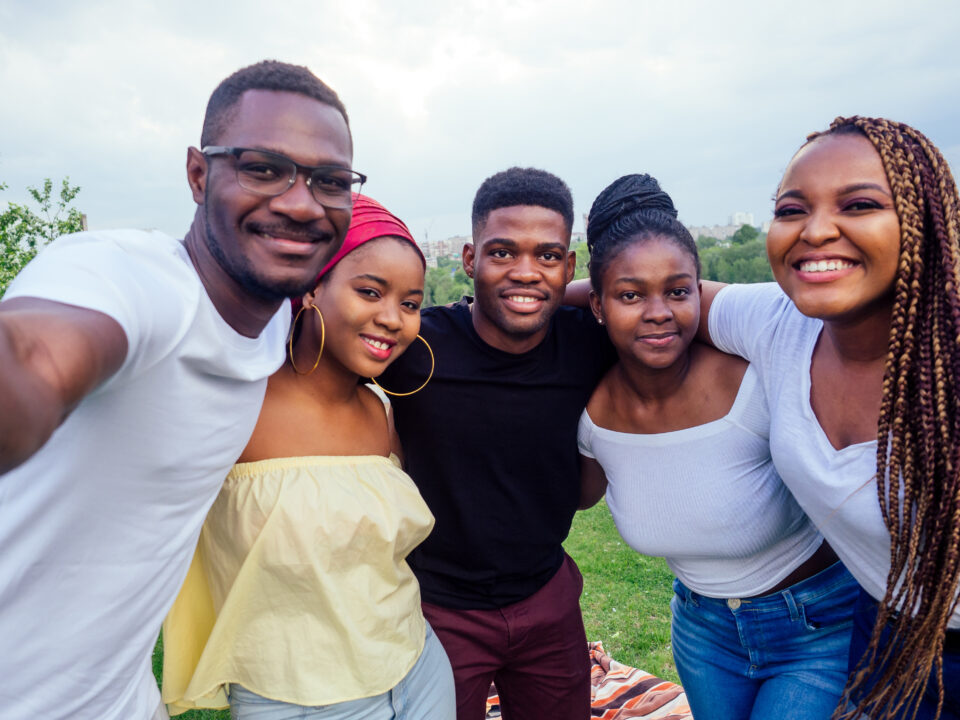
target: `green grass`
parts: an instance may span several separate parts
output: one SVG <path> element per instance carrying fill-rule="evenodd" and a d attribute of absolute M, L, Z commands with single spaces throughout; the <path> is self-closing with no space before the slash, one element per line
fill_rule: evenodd
<path fill-rule="evenodd" d="M 636 667 L 668 680 L 678 682 L 670 647 L 670 598 L 672 594 L 672 574 L 662 559 L 641 556 L 627 546 L 617 533 L 606 505 L 602 500 L 596 507 L 577 514 L 565 545 L 566 550 L 578 564 L 584 577 L 584 590 L 581 603 L 588 641 L 602 640 L 605 649 L 610 656 L 624 664 Z M 178 716 L 184 720 L 229 720 L 229 711 L 194 711 Z M 154 672 L 159 681 L 162 665 L 162 637 L 154 650 Z"/>
<path fill-rule="evenodd" d="M 670 644 L 670 602 L 673 576 L 663 559 L 639 555 L 624 542 L 617 531 L 605 503 L 601 501 L 597 506 L 577 514 L 565 545 L 567 551 L 577 563 L 584 577 L 584 587 L 581 604 L 588 641 L 601 640 L 607 653 L 621 663 L 639 668 L 673 682 L 679 682 L 673 662 Z"/>

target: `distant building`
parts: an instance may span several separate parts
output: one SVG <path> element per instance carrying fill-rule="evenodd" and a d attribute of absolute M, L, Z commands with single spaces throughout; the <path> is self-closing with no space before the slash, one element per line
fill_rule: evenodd
<path fill-rule="evenodd" d="M 711 237 L 721 240 L 729 239 L 742 226 L 738 225 L 713 225 L 711 226 L 686 226 L 694 240 L 704 236 Z"/>
<path fill-rule="evenodd" d="M 762 227 L 756 225 L 754 221 L 754 214 L 747 212 L 736 212 L 730 215 L 728 224 L 724 225 L 700 226 L 686 226 L 695 240 L 703 236 L 716 238 L 721 241 L 729 239 L 744 225 L 749 225 L 757 228 L 766 233 L 769 228 L 770 223 L 766 222 Z"/>
<path fill-rule="evenodd" d="M 473 239 L 469 236 L 454 236 L 449 238 L 441 240 L 428 240 L 418 244 L 421 249 L 427 262 L 427 267 L 437 267 L 437 262 L 439 258 L 448 258 L 456 260 L 460 259 L 463 245 Z"/>

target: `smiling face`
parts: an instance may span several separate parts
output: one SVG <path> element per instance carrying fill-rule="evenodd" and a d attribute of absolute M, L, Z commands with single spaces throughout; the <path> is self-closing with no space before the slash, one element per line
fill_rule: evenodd
<path fill-rule="evenodd" d="M 419 255 L 408 241 L 392 237 L 382 237 L 368 242 L 347 255 L 329 271 L 315 291 L 305 296 L 304 301 L 314 303 L 323 314 L 326 334 L 323 356 L 328 361 L 337 363 L 349 372 L 362 377 L 376 377 L 414 341 L 420 328 L 420 307 L 423 301 L 424 267 Z"/>
<path fill-rule="evenodd" d="M 799 150 L 786 170 L 777 195 L 774 218 L 767 236 L 768 257 L 776 280 L 803 314 L 829 321 L 853 321 L 878 313 L 889 313 L 899 258 L 900 227 L 891 192 L 879 155 L 869 140 L 859 134 L 824 135 Z"/>
<path fill-rule="evenodd" d="M 201 206 L 205 227 L 204 240 L 217 265 L 211 274 L 233 294 L 246 294 L 269 300 L 300 295 L 310 289 L 318 272 L 341 245 L 350 220 L 350 209 L 326 209 L 315 200 L 301 173 L 293 186 L 282 194 L 270 198 L 244 189 L 237 185 L 235 159 L 228 155 L 206 157 L 193 147 L 188 156 L 188 175 L 196 202 Z M 218 145 L 259 149 L 280 153 L 306 166 L 330 165 L 351 168 L 352 146 L 346 122 L 338 109 L 298 93 L 257 90 L 249 90 L 242 95 L 226 126 L 216 139 Z"/>
<path fill-rule="evenodd" d="M 684 357 L 696 334 L 700 314 L 699 293 L 696 264 L 692 256 L 672 239 L 660 235 L 629 241 L 620 252 L 608 261 L 601 279 L 601 294 L 591 293 L 591 308 L 607 327 L 609 335 L 622 361 L 634 362 L 651 369 L 666 369 Z"/>
<path fill-rule="evenodd" d="M 463 261 L 465 272 L 474 279 L 475 299 L 473 310 L 473 324 L 481 338 L 489 344 L 507 352 L 520 353 L 531 349 L 541 342 L 546 334 L 550 319 L 561 302 L 566 284 L 572 279 L 575 269 L 575 254 L 569 251 L 569 231 L 561 213 L 538 206 L 519 205 L 492 210 L 472 243 L 464 248 Z"/>

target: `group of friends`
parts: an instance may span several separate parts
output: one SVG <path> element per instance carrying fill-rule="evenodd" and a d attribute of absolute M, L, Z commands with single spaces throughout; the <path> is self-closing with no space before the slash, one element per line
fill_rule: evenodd
<path fill-rule="evenodd" d="M 590 279 L 574 282 L 572 194 L 562 180 L 543 170 L 513 167 L 484 180 L 477 192 L 462 262 L 475 296 L 445 307 L 422 308 L 426 261 L 401 219 L 363 193 L 346 110 L 334 91 L 303 67 L 265 60 L 225 78 L 209 99 L 199 148 L 189 148 L 185 167 L 197 214 L 183 240 L 143 231 L 87 232 L 55 240 L 17 277 L 0 304 L 0 717 L 154 719 L 192 708 L 226 707 L 240 719 L 331 718 L 483 719 L 492 681 L 506 719 L 590 717 L 589 658 L 579 602 L 584 579 L 562 546 L 576 512 L 604 496 L 624 541 L 641 553 L 664 556 L 675 574 L 671 647 L 695 720 L 960 717 L 960 199 L 939 150 L 911 127 L 885 119 L 841 118 L 803 143 L 779 181 L 767 248 L 776 283 L 732 287 L 701 280 L 697 248 L 667 193 L 646 173 L 619 177 L 594 200 L 588 219 Z M 162 699 L 151 672 L 151 653 L 162 622 L 164 650 Z"/>

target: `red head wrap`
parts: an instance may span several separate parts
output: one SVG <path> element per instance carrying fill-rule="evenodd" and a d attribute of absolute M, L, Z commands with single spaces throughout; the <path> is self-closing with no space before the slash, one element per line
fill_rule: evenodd
<path fill-rule="evenodd" d="M 408 241 L 417 252 L 426 268 L 426 261 L 408 228 L 403 222 L 375 200 L 366 196 L 354 193 L 352 219 L 343 244 L 341 248 L 321 271 L 318 276 L 318 281 L 345 256 L 367 242 L 385 236 L 398 237 Z"/>

